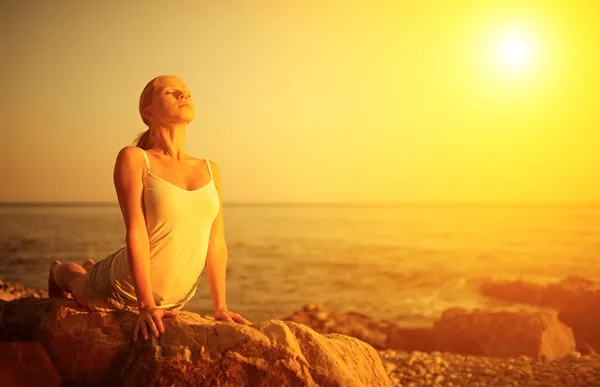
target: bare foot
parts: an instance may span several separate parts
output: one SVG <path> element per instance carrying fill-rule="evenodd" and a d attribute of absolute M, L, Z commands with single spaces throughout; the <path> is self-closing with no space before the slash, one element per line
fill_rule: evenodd
<path fill-rule="evenodd" d="M 90 270 L 91 268 L 95 263 L 93 259 L 89 258 L 88 258 L 83 262 L 82 266 L 86 271 L 86 272 Z"/>
<path fill-rule="evenodd" d="M 56 260 L 51 263 L 49 272 L 48 283 L 48 293 L 49 297 L 57 296 L 59 297 L 72 298 L 71 294 L 62 290 L 56 282 L 53 273 L 53 269 L 61 262 Z"/>

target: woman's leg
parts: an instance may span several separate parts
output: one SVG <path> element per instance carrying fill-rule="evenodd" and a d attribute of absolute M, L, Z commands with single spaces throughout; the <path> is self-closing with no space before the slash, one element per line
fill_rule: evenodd
<path fill-rule="evenodd" d="M 54 261 L 50 266 L 50 270 L 48 282 L 48 288 L 49 296 L 59 296 L 68 297 L 70 293 L 76 301 L 84 307 L 87 307 L 88 301 L 84 291 L 85 283 L 85 274 L 94 263 L 92 259 L 87 259 L 82 266 L 74 263 L 60 263 L 60 261 Z"/>

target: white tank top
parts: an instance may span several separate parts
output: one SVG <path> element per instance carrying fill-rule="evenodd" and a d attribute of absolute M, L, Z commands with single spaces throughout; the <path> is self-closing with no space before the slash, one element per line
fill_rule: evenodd
<path fill-rule="evenodd" d="M 220 202 L 209 161 L 205 160 L 211 179 L 209 183 L 203 187 L 195 190 L 185 190 L 151 173 L 149 160 L 146 152 L 142 150 L 147 166 L 144 182 L 143 199 L 146 225 L 149 237 L 150 267 L 151 285 L 156 305 L 165 308 L 181 309 L 195 293 L 200 277 L 205 265 L 211 228 L 220 208 Z M 127 259 L 127 248 L 125 247 L 115 255 L 110 268 L 110 278 L 114 288 L 126 299 L 138 303 Z"/>

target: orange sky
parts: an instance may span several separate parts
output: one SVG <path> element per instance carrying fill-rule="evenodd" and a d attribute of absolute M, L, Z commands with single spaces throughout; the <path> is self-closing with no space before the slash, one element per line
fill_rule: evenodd
<path fill-rule="evenodd" d="M 0 201 L 116 201 L 111 172 L 117 152 L 145 128 L 136 110 L 140 91 L 148 80 L 159 74 L 174 74 L 186 79 L 196 101 L 196 119 L 188 128 L 186 150 L 194 156 L 211 158 L 221 165 L 226 202 L 537 201 L 600 201 L 600 163 L 596 155 L 600 149 L 600 3 L 593 1 L 456 1 L 403 1 L 273 1 L 255 2 L 233 1 L 146 2 L 133 5 L 129 2 L 7 1 L 0 3 L 1 81 L 0 106 L 4 151 L 0 153 Z M 509 41 L 524 47 L 520 58 L 502 57 L 502 46 Z"/>

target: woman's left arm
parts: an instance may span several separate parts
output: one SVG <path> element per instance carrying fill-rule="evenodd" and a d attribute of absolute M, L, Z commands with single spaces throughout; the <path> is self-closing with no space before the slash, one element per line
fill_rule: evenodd
<path fill-rule="evenodd" d="M 213 178 L 219 197 L 219 211 L 212 225 L 210 235 L 207 253 L 206 268 L 207 278 L 213 304 L 214 316 L 216 320 L 231 322 L 238 322 L 248 324 L 252 323 L 236 313 L 228 310 L 226 299 L 226 270 L 228 258 L 228 252 L 226 244 L 224 232 L 223 217 L 222 192 L 220 174 L 220 169 L 216 163 L 210 161 Z"/>

